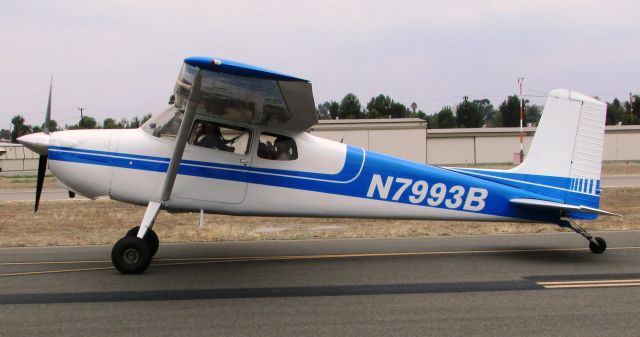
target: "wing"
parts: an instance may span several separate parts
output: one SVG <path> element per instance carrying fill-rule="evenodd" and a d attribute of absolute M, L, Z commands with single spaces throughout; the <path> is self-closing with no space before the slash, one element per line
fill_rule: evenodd
<path fill-rule="evenodd" d="M 176 104 L 177 108 L 183 108 L 189 95 L 195 74 L 200 70 L 202 75 L 202 83 L 200 101 L 195 115 L 214 117 L 221 120 L 271 126 L 294 131 L 303 131 L 318 123 L 311 84 L 306 80 L 277 72 L 232 61 L 207 57 L 192 57 L 185 60 L 176 85 Z"/>
<path fill-rule="evenodd" d="M 556 209 L 560 211 L 574 211 L 593 214 L 604 215 L 621 216 L 618 214 L 614 213 L 595 208 L 584 206 L 567 204 L 543 200 L 535 199 L 520 198 L 510 199 L 510 203 L 523 206 L 532 207 L 552 209 Z"/>

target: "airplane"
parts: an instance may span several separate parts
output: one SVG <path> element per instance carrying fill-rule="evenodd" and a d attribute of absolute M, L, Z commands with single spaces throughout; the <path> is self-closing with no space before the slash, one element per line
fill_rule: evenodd
<path fill-rule="evenodd" d="M 311 83 L 307 80 L 282 73 L 223 59 L 210 57 L 189 57 L 184 60 L 175 85 L 175 102 L 137 129 L 72 130 L 48 132 L 51 110 L 51 85 L 43 132 L 22 136 L 18 141 L 40 155 L 35 202 L 37 212 L 46 166 L 69 191 L 94 199 L 101 196 L 146 207 L 140 226 L 132 228 L 114 244 L 111 255 L 114 267 L 123 274 L 144 273 L 159 248 L 159 238 L 152 228 L 159 211 L 191 211 L 246 216 L 342 217 L 435 220 L 538 222 L 555 224 L 572 230 L 586 238 L 593 253 L 600 254 L 606 250 L 606 241 L 585 231 L 575 220 L 594 220 L 600 215 L 618 215 L 600 209 L 600 176 L 603 148 L 606 105 L 599 100 L 577 92 L 563 89 L 551 90 L 527 157 L 518 167 L 507 170 L 435 167 L 316 137 L 305 132 L 318 122 Z"/>

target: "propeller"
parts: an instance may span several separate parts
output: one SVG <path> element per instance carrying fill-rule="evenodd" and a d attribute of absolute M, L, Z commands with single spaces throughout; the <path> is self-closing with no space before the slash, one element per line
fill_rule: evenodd
<path fill-rule="evenodd" d="M 35 203 L 35 208 L 34 212 L 37 212 L 42 191 L 45 176 L 47 165 L 48 158 L 48 154 L 45 152 L 44 154 L 40 154 L 39 157 L 36 188 Z M 52 84 L 53 78 L 51 78 L 47 107 L 43 129 L 43 133 L 47 135 L 49 134 L 49 128 L 51 112 L 52 88 Z"/>

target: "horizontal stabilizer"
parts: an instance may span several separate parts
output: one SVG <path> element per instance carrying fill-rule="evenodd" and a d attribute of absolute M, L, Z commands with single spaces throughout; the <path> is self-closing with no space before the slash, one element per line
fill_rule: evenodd
<path fill-rule="evenodd" d="M 584 206 L 567 204 L 556 202 L 544 200 L 534 199 L 520 198 L 510 199 L 510 203 L 517 205 L 536 207 L 545 208 L 550 208 L 559 210 L 570 211 L 574 211 L 595 214 L 602 215 L 621 216 L 618 214 L 614 213 L 595 208 Z"/>

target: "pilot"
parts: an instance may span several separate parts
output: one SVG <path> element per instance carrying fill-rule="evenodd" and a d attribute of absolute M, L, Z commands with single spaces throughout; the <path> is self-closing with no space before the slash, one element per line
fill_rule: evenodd
<path fill-rule="evenodd" d="M 196 138 L 195 144 L 199 146 L 230 152 L 234 152 L 235 148 L 232 146 L 228 146 L 227 144 L 235 142 L 239 136 L 228 140 L 223 137 L 221 133 L 220 128 L 211 123 L 204 123 L 201 135 Z"/>

